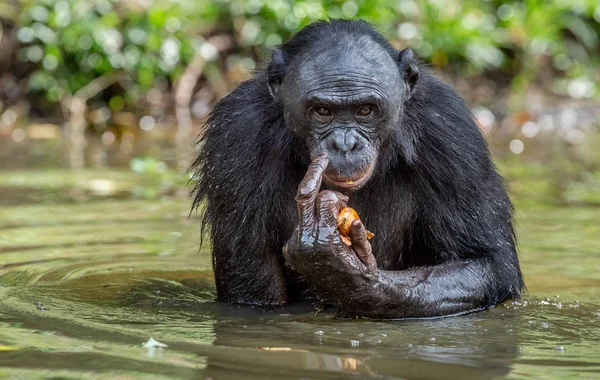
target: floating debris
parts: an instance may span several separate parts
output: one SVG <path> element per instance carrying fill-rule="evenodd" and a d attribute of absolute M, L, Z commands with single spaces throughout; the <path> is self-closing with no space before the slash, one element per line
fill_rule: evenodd
<path fill-rule="evenodd" d="M 147 342 L 143 344 L 143 347 L 146 348 L 150 349 L 157 348 L 164 348 L 168 347 L 167 345 L 156 340 L 152 338 L 150 338 Z"/>
<path fill-rule="evenodd" d="M 0 352 L 15 351 L 19 350 L 21 348 L 14 346 L 12 346 L 0 345 Z"/>
<path fill-rule="evenodd" d="M 290 347 L 259 347 L 259 350 L 270 351 L 292 351 L 292 348 Z M 305 351 L 303 350 L 298 350 L 301 351 Z"/>

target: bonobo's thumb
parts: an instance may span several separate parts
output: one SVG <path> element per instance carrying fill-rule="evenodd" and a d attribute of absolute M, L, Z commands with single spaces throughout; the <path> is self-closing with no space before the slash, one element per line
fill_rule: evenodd
<path fill-rule="evenodd" d="M 370 269 L 376 269 L 376 262 L 375 258 L 372 254 L 372 249 L 370 244 L 367 238 L 367 233 L 365 228 L 362 222 L 358 218 L 352 222 L 350 230 L 350 239 L 352 243 L 352 247 L 354 250 L 358 258 Z"/>

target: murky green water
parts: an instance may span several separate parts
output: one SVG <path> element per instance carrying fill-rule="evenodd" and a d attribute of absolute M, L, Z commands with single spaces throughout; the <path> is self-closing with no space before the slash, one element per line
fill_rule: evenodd
<path fill-rule="evenodd" d="M 521 257 L 529 293 L 521 303 L 510 303 L 482 313 L 437 320 L 376 322 L 335 320 L 330 312 L 315 315 L 308 306 L 262 309 L 216 304 L 208 249 L 198 250 L 199 223 L 195 215 L 188 219 L 189 201 L 184 195 L 143 200 L 144 192 L 135 190 L 136 182 L 125 174 L 82 173 L 78 177 L 19 172 L 2 174 L 0 179 L 0 378 L 107 379 L 211 378 L 215 379 L 314 378 L 364 378 L 455 379 L 521 378 L 600 379 L 600 208 L 592 206 L 551 207 L 517 201 Z M 145 348 L 141 346 L 152 337 L 168 346 L 164 348 Z"/>

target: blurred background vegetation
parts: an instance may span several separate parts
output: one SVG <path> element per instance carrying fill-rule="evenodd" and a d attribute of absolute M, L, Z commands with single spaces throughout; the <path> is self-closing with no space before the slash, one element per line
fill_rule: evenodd
<path fill-rule="evenodd" d="M 409 46 L 467 99 L 505 175 L 522 178 L 515 191 L 547 194 L 552 201 L 600 204 L 600 163 L 598 126 L 600 122 L 600 3 L 596 0 L 525 0 L 521 1 L 399 0 L 368 1 L 364 0 L 219 0 L 209 1 L 187 0 L 5 0 L 0 3 L 0 169 L 127 167 L 135 173 L 164 173 L 174 168 L 181 173 L 190 163 L 199 127 L 214 103 L 267 62 L 270 48 L 282 43 L 303 26 L 323 18 L 362 18 L 372 23 L 399 48 Z"/>

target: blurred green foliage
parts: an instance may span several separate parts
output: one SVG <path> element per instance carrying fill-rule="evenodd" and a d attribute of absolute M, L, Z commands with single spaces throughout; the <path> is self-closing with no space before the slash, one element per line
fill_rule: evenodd
<path fill-rule="evenodd" d="M 18 39 L 23 45 L 17 55 L 19 60 L 32 63 L 36 68 L 29 78 L 30 90 L 45 92 L 49 101 L 58 101 L 66 94 L 73 94 L 97 77 L 115 71 L 126 72 L 132 83 L 123 94 L 118 94 L 110 98 L 109 104 L 113 110 L 118 111 L 127 103 L 131 103 L 156 84 L 164 89 L 165 85 L 159 82 L 164 79 L 173 80 L 180 76 L 185 65 L 203 43 L 202 34 L 210 31 L 197 20 L 214 21 L 218 15 L 216 7 L 201 1 L 177 2 L 172 1 L 156 2 L 150 7 L 131 2 L 103 0 L 97 1 L 65 0 L 44 0 L 26 2 L 18 20 L 19 28 L 17 32 Z"/>
<path fill-rule="evenodd" d="M 18 53 L 18 59 L 35 66 L 29 78 L 30 89 L 44 93 L 50 102 L 60 101 L 65 94 L 72 94 L 95 78 L 111 71 L 125 71 L 131 79 L 131 86 L 108 101 L 111 108 L 115 111 L 134 102 L 153 86 L 165 90 L 164 78 L 171 83 L 179 77 L 197 50 L 207 46 L 204 39 L 216 31 L 233 34 L 237 46 L 218 62 L 220 71 L 228 71 L 240 66 L 248 72 L 256 67 L 255 46 L 274 46 L 281 43 L 297 30 L 313 21 L 326 18 L 362 18 L 372 23 L 398 46 L 410 46 L 425 60 L 437 67 L 464 76 L 496 73 L 508 76 L 516 90 L 522 91 L 532 82 L 537 80 L 557 93 L 579 98 L 592 97 L 599 95 L 600 72 L 599 68 L 600 4 L 597 0 L 525 0 L 521 1 L 431 0 L 384 0 L 375 2 L 366 0 L 306 0 L 298 1 L 276 0 L 173 0 L 151 1 L 99 0 L 22 0 L 17 35 L 22 46 Z"/>

